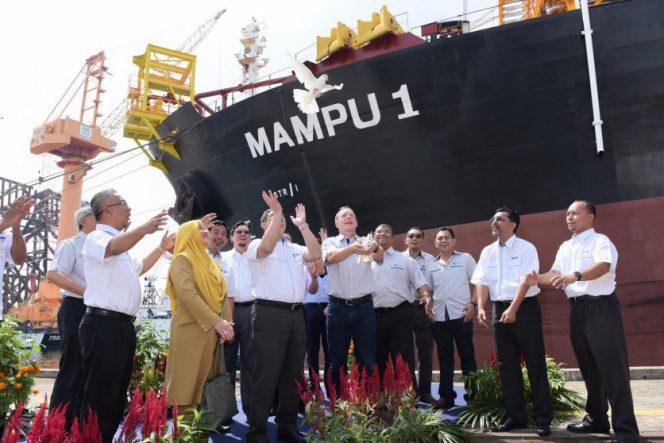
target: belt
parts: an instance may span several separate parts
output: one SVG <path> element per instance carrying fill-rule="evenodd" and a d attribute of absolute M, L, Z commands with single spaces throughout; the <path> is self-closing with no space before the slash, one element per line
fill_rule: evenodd
<path fill-rule="evenodd" d="M 325 307 L 329 304 L 326 302 L 305 302 L 305 305 L 310 305 L 322 307 Z"/>
<path fill-rule="evenodd" d="M 238 307 L 248 306 L 252 306 L 254 303 L 253 299 L 252 301 L 240 302 L 234 302 L 234 306 L 240 306 Z"/>
<path fill-rule="evenodd" d="M 83 298 L 76 297 L 70 296 L 63 296 L 62 301 L 62 302 L 69 301 L 75 301 L 81 303 L 83 303 Z"/>
<path fill-rule="evenodd" d="M 611 294 L 607 296 L 603 295 L 598 296 L 586 295 L 582 295 L 568 298 L 569 302 L 572 304 L 580 302 L 582 302 L 599 301 L 609 299 L 607 298 L 615 295 L 615 293 Z"/>
<path fill-rule="evenodd" d="M 392 311 L 402 307 L 406 305 L 410 305 L 410 303 L 406 301 L 405 301 L 396 306 L 392 307 L 379 307 L 374 310 L 378 313 L 384 313 Z"/>
<path fill-rule="evenodd" d="M 257 305 L 262 305 L 292 311 L 298 310 L 302 307 L 302 303 L 289 303 L 269 300 L 261 299 L 257 299 L 253 302 Z"/>
<path fill-rule="evenodd" d="M 345 299 L 329 295 L 330 300 L 336 303 L 343 304 L 348 306 L 352 306 L 366 302 L 372 300 L 372 294 L 368 294 L 352 299 Z"/>
<path fill-rule="evenodd" d="M 509 307 L 512 304 L 513 300 L 500 300 L 498 301 L 493 301 L 494 304 L 501 306 Z M 532 296 L 530 297 L 525 297 L 521 303 L 522 305 L 528 302 L 530 302 L 536 299 L 538 297 L 536 296 Z"/>
<path fill-rule="evenodd" d="M 101 308 L 91 307 L 86 307 L 86 314 L 105 317 L 114 318 L 125 321 L 134 322 L 136 316 L 133 316 L 119 312 L 105 309 Z"/>

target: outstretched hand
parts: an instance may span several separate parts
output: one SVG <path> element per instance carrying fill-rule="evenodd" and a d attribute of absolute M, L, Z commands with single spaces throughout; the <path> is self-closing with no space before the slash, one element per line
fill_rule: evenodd
<path fill-rule="evenodd" d="M 296 205 L 295 210 L 295 216 L 290 216 L 291 220 L 294 225 L 299 228 L 305 224 L 306 222 L 306 213 L 305 206 L 300 203 Z"/>
<path fill-rule="evenodd" d="M 35 202 L 35 200 L 27 196 L 21 196 L 11 203 L 0 220 L 0 223 L 6 226 L 15 226 L 20 223 L 21 220 L 24 219 Z"/>
<path fill-rule="evenodd" d="M 275 214 L 279 214 L 283 212 L 282 206 L 278 200 L 278 196 L 270 190 L 262 192 L 262 197 L 264 201 L 270 210 L 272 210 Z"/>
<path fill-rule="evenodd" d="M 320 228 L 319 233 L 321 243 L 327 239 L 328 238 L 328 234 L 326 228 Z"/>
<path fill-rule="evenodd" d="M 172 253 L 172 251 L 174 247 L 176 239 L 176 235 L 177 234 L 173 233 L 169 235 L 169 231 L 167 230 L 162 237 L 161 241 L 160 242 L 160 248 L 164 251 L 168 251 Z"/>
<path fill-rule="evenodd" d="M 156 215 L 149 219 L 145 224 L 141 226 L 145 234 L 151 234 L 157 231 L 163 230 L 167 222 L 168 215 L 166 210 L 162 210 Z"/>
<path fill-rule="evenodd" d="M 200 221 L 203 226 L 208 229 L 210 228 L 212 221 L 214 221 L 217 217 L 216 213 L 209 213 L 201 217 Z"/>

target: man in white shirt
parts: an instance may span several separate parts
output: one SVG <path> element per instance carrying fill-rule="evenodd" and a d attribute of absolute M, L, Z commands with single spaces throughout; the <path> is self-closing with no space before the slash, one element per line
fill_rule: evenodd
<path fill-rule="evenodd" d="M 27 196 L 23 196 L 16 199 L 13 203 L 9 205 L 4 213 L 0 218 L 0 319 L 2 319 L 4 302 L 3 296 L 4 278 L 4 270 L 7 265 L 21 265 L 27 260 L 27 254 L 25 242 L 21 232 L 20 223 L 26 216 L 35 201 Z M 12 230 L 11 234 L 7 231 L 10 226 Z"/>
<path fill-rule="evenodd" d="M 236 222 L 231 231 L 232 250 L 221 253 L 222 264 L 228 288 L 228 295 L 233 302 L 234 340 L 224 344 L 224 352 L 226 368 L 231 375 L 232 382 L 235 386 L 238 349 L 240 354 L 241 388 L 241 403 L 244 414 L 249 418 L 252 380 L 253 376 L 254 354 L 252 338 L 251 317 L 253 302 L 251 273 L 246 253 L 251 239 L 251 232 L 250 225 L 245 221 Z"/>
<path fill-rule="evenodd" d="M 373 297 L 375 293 L 375 284 L 372 273 L 370 261 L 360 260 L 360 256 L 372 254 L 380 248 L 374 243 L 365 248 L 356 234 L 358 224 L 356 215 L 350 207 L 345 206 L 340 208 L 335 217 L 335 225 L 339 231 L 339 236 L 327 238 L 323 243 L 322 248 L 323 259 L 329 276 L 327 284 L 329 299 L 327 315 L 327 333 L 330 356 L 330 368 L 336 392 L 340 392 L 340 369 L 347 370 L 348 349 L 352 338 L 355 348 L 355 356 L 360 370 L 365 369 L 370 375 L 375 364 L 376 346 L 376 324 Z"/>
<path fill-rule="evenodd" d="M 219 265 L 226 278 L 227 276 L 223 266 L 222 251 L 229 241 L 229 229 L 226 223 L 221 220 L 215 219 L 210 221 L 208 226 L 209 234 L 207 242 L 207 247 L 209 252 L 212 257 Z"/>
<path fill-rule="evenodd" d="M 417 353 L 418 378 L 416 381 L 416 392 L 422 402 L 430 404 L 436 400 L 431 396 L 432 363 L 434 338 L 432 333 L 431 322 L 426 312 L 424 304 L 415 290 L 413 290 L 413 294 L 415 301 L 413 302 L 414 312 L 414 328 L 415 342 Z M 413 260 L 424 276 L 426 272 L 427 264 L 435 258 L 432 255 L 422 250 L 422 244 L 424 237 L 424 231 L 418 227 L 411 227 L 407 232 L 405 239 L 406 249 L 403 254 Z"/>
<path fill-rule="evenodd" d="M 414 351 L 413 340 L 414 312 L 412 304 L 415 299 L 413 289 L 430 309 L 429 296 L 429 289 L 421 272 L 414 261 L 393 249 L 394 238 L 392 226 L 386 224 L 381 224 L 375 229 L 374 234 L 376 241 L 380 248 L 379 252 L 373 255 L 375 260 L 371 263 L 372 273 L 375 281 L 376 293 L 374 297 L 374 305 L 376 320 L 376 362 L 382 378 L 390 357 L 394 366 L 399 354 L 408 365 L 414 378 Z"/>
<path fill-rule="evenodd" d="M 485 307 L 489 294 L 493 304 L 493 325 L 503 397 L 507 411 L 505 420 L 493 428 L 493 432 L 507 432 L 515 428 L 526 428 L 527 417 L 521 368 L 521 354 L 525 357 L 533 400 L 532 414 L 536 425 L 536 434 L 542 437 L 550 434 L 550 425 L 553 415 L 549 385 L 547 376 L 541 310 L 537 295 L 540 291 L 537 286 L 532 286 L 526 291 L 518 291 L 527 274 L 540 269 L 537 252 L 533 245 L 515 235 L 521 220 L 517 211 L 501 206 L 491 219 L 491 233 L 498 240 L 483 249 L 471 281 L 476 287 L 478 308 L 478 321 L 488 328 Z"/>
<path fill-rule="evenodd" d="M 74 417 L 80 416 L 80 407 L 83 387 L 81 383 L 82 374 L 81 367 L 82 360 L 79 337 L 79 326 L 85 312 L 85 307 L 83 296 L 86 287 L 82 251 L 87 234 L 95 230 L 96 222 L 90 206 L 85 206 L 77 211 L 73 217 L 79 231 L 77 235 L 63 241 L 59 244 L 47 273 L 47 278 L 52 282 L 60 287 L 62 297 L 57 316 L 58 329 L 60 334 L 61 354 L 58 373 L 53 387 L 49 409 L 53 410 L 58 406 L 68 404 L 67 413 L 67 429 L 71 427 Z"/>
<path fill-rule="evenodd" d="M 278 440 L 287 442 L 300 443 L 305 442 L 296 425 L 299 401 L 296 391 L 296 380 L 301 378 L 306 347 L 305 319 L 303 309 L 305 286 L 303 264 L 320 259 L 321 249 L 306 221 L 305 205 L 298 204 L 291 223 L 301 231 L 306 247 L 291 243 L 282 237 L 287 226 L 281 205 L 273 192 L 263 192 L 262 196 L 269 209 L 261 216 L 261 226 L 264 231 L 263 238 L 251 241 L 247 253 L 252 277 L 254 301 L 252 317 L 253 342 L 255 357 L 254 377 L 251 393 L 251 406 L 246 442 L 251 443 L 267 441 L 267 421 L 277 388 L 279 397 L 276 418 Z"/>
<path fill-rule="evenodd" d="M 453 385 L 454 365 L 454 349 L 455 343 L 459 356 L 463 375 L 477 371 L 473 341 L 473 319 L 477 303 L 472 299 L 470 282 L 477 263 L 469 253 L 455 251 L 456 240 L 453 227 L 441 227 L 436 232 L 435 245 L 440 255 L 427 264 L 426 279 L 433 293 L 432 300 L 434 316 L 433 333 L 437 346 L 440 370 L 439 399 L 433 406 L 440 408 L 453 407 L 456 396 Z"/>
<path fill-rule="evenodd" d="M 595 231 L 593 227 L 596 214 L 596 206 L 585 200 L 577 200 L 569 207 L 566 217 L 567 226 L 573 237 L 561 244 L 550 272 L 538 276 L 534 274 L 528 276 L 527 283 L 551 286 L 564 291 L 570 302 L 570 332 L 572 345 L 587 389 L 586 415 L 582 421 L 568 425 L 568 431 L 579 433 L 609 433 L 608 406 L 611 405 L 611 421 L 617 442 L 639 442 L 639 431 L 635 416 L 631 391 L 628 355 L 625 340 L 620 305 L 615 293 L 616 283 L 615 279 L 618 253 L 614 245 L 608 237 Z"/>
<path fill-rule="evenodd" d="M 85 240 L 82 253 L 86 286 L 84 297 L 86 311 L 79 329 L 82 358 L 82 368 L 84 389 L 81 405 L 81 420 L 86 420 L 90 407 L 97 415 L 104 443 L 110 443 L 122 419 L 127 397 L 127 389 L 131 375 L 136 343 L 136 335 L 133 322 L 141 302 L 141 290 L 139 276 L 148 271 L 166 250 L 173 247 L 175 235 L 168 236 L 167 231 L 162 238 L 160 245 L 142 260 L 131 257 L 128 251 L 146 235 L 162 230 L 167 221 L 167 212 L 163 210 L 144 224 L 130 231 L 122 232 L 128 228 L 131 211 L 126 201 L 110 188 L 95 194 L 91 201 L 91 207 L 97 222 L 96 230 L 90 233 Z"/>

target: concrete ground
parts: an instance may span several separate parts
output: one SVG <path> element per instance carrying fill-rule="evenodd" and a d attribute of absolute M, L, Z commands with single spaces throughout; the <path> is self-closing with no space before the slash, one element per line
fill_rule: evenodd
<path fill-rule="evenodd" d="M 635 411 L 643 441 L 664 441 L 664 377 L 653 379 L 649 378 L 643 379 L 643 373 L 633 372 L 633 379 L 631 383 L 635 406 Z M 475 439 L 496 442 L 526 442 L 557 441 L 568 442 L 579 441 L 590 442 L 595 441 L 600 442 L 609 440 L 609 436 L 600 434 L 594 435 L 582 435 L 570 433 L 564 429 L 568 423 L 579 420 L 581 416 L 567 418 L 568 419 L 552 427 L 552 434 L 548 437 L 543 439 L 536 436 L 533 429 L 519 430 L 515 432 L 501 434 L 493 433 L 475 433 Z M 54 381 L 55 372 L 46 370 L 42 375 L 36 379 L 35 387 L 40 393 L 31 397 L 31 404 L 36 405 L 40 404 L 44 398 L 44 394 L 50 395 Z M 582 381 L 567 381 L 567 387 L 578 392 L 585 397 L 586 391 Z M 576 378 L 573 374 L 567 378 L 572 379 Z M 652 372 L 646 375 L 653 376 Z"/>

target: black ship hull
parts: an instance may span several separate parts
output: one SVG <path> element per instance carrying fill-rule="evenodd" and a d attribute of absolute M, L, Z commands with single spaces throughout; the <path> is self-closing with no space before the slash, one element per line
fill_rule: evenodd
<path fill-rule="evenodd" d="M 565 236 L 561 211 L 577 197 L 600 203 L 600 211 L 622 204 L 651 209 L 650 213 L 621 213 L 623 218 L 607 220 L 600 226 L 613 237 L 630 272 L 619 274 L 623 284 L 646 284 L 661 296 L 664 277 L 664 258 L 652 252 L 664 248 L 664 236 L 654 229 L 638 245 L 653 209 L 661 215 L 664 175 L 664 3 L 658 0 L 631 0 L 590 9 L 606 152 L 601 157 L 596 152 L 587 58 L 583 37 L 581 15 L 578 11 L 508 25 L 423 44 L 327 70 L 331 84 L 344 83 L 343 90 L 329 92 L 318 99 L 322 111 L 310 118 L 299 112 L 292 98 L 293 82 L 254 96 L 204 119 L 189 105 L 172 114 L 157 130 L 163 135 L 179 130 L 175 145 L 182 159 L 175 159 L 151 146 L 152 153 L 168 166 L 168 178 L 178 194 L 174 215 L 181 221 L 213 211 L 228 222 L 246 219 L 256 222 L 265 207 L 259 192 L 264 189 L 277 190 L 287 213 L 299 202 L 306 203 L 310 225 L 334 229 L 333 218 L 338 206 L 351 205 L 359 217 L 361 234 L 370 231 L 379 223 L 390 223 L 399 233 L 414 225 L 430 228 L 442 225 L 471 226 L 465 249 L 477 256 L 480 246 L 491 241 L 487 226 L 475 224 L 490 217 L 497 206 L 510 205 L 540 221 L 540 225 L 522 229 L 540 249 L 544 269 L 559 243 Z M 649 307 L 664 315 L 664 305 L 656 303 Z M 556 226 L 555 245 L 547 228 Z M 664 363 L 664 354 L 655 355 L 657 365 Z M 555 219 L 541 218 L 540 214 L 555 214 Z"/>

